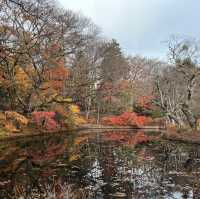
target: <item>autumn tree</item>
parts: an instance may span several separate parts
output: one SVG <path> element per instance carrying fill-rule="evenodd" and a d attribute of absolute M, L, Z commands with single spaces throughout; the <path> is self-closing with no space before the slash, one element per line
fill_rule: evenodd
<path fill-rule="evenodd" d="M 10 105 L 13 110 L 19 108 L 19 107 L 26 112 L 31 110 L 31 98 L 33 93 L 37 93 L 40 86 L 43 81 L 42 75 L 44 71 L 46 66 L 46 62 L 43 58 L 44 49 L 49 43 L 46 38 L 54 34 L 53 30 L 50 30 L 50 26 L 52 18 L 51 15 L 51 6 L 49 2 L 45 1 L 22 1 L 18 4 L 12 1 L 5 1 L 5 2 L 1 11 L 1 18 L 0 22 L 1 30 L 1 46 L 2 44 L 1 62 L 2 78 L 9 84 L 7 88 L 8 93 L 9 97 Z M 20 84 L 17 83 L 22 81 L 24 81 L 23 87 L 28 89 L 21 95 L 20 89 Z M 31 84 L 31 86 L 27 86 L 26 84 Z"/>
<path fill-rule="evenodd" d="M 111 112 L 115 112 L 119 111 L 120 107 L 120 92 L 120 88 L 124 86 L 127 83 L 126 80 L 129 71 L 128 69 L 128 65 L 126 61 L 126 59 L 121 50 L 119 43 L 115 40 L 114 39 L 110 41 L 104 43 L 105 53 L 102 62 L 100 66 L 99 74 L 100 80 L 98 83 L 97 98 L 98 98 L 97 102 L 97 106 L 100 111 L 106 113 Z M 122 96 L 122 91 L 121 94 Z"/>
<path fill-rule="evenodd" d="M 53 1 L 46 0 L 16 1 L 9 0 L 7 1 L 2 1 L 0 24 L 0 42 L 1 48 L 0 59 L 1 81 L 1 93 L 8 98 L 11 109 L 15 110 L 17 109 L 27 113 L 37 108 L 38 104 L 40 106 L 46 105 L 41 96 L 44 90 L 50 88 L 43 85 L 48 81 L 50 86 L 50 79 L 46 78 L 47 71 L 52 70 L 60 71 L 65 71 L 65 66 L 70 67 L 75 55 L 79 51 L 84 51 L 88 41 L 93 39 L 94 32 L 91 31 L 92 24 L 89 20 L 78 14 L 58 8 Z M 35 103 L 34 98 L 37 98 L 41 103 Z M 62 94 L 67 96 L 67 93 L 63 90 Z M 54 77 L 51 82 L 55 81 Z M 54 68 L 59 67 L 59 69 Z"/>

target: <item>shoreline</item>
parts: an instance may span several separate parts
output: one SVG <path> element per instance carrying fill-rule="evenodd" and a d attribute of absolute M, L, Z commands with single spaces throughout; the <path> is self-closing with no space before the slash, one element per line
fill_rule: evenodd
<path fill-rule="evenodd" d="M 147 132 L 149 131 L 162 132 L 161 137 L 161 139 L 172 141 L 176 141 L 181 142 L 193 144 L 200 144 L 200 133 L 198 132 L 193 132 L 187 131 L 179 133 L 177 131 L 173 130 L 169 130 L 164 127 L 160 126 L 142 126 L 138 127 L 128 126 L 115 126 L 95 125 L 88 124 L 86 125 L 79 126 L 73 129 L 63 129 L 59 131 L 47 131 L 36 129 L 27 129 L 27 133 L 25 133 L 25 130 L 20 133 L 11 133 L 10 135 L 2 136 L 0 138 L 0 142 L 12 141 L 13 140 L 23 139 L 40 136 L 56 135 L 61 134 L 65 134 L 71 132 L 87 131 L 94 132 L 118 131 L 134 131 L 134 130 Z"/>
<path fill-rule="evenodd" d="M 37 129 L 27 129 L 27 134 L 26 132 L 25 134 L 26 130 L 21 131 L 23 132 L 17 133 L 10 133 L 9 135 L 1 136 L 0 138 L 0 142 L 7 141 L 32 137 L 40 136 L 44 136 L 56 134 L 62 134 L 71 132 L 84 131 L 96 131 L 100 132 L 111 131 L 118 131 L 122 130 L 129 131 L 133 130 L 152 131 L 160 131 L 165 129 L 164 127 L 154 126 L 142 126 L 138 127 L 132 126 L 111 126 L 101 125 L 85 124 L 87 125 L 82 125 L 72 129 L 64 129 L 57 131 L 48 131 Z"/>

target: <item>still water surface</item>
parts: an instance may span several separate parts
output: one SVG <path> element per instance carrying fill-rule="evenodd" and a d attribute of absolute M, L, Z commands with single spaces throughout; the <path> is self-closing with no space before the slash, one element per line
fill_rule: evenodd
<path fill-rule="evenodd" d="M 3 199 L 66 199 L 132 199 L 165 199 L 200 198 L 200 149 L 199 145 L 189 145 L 165 141 L 134 146 L 131 141 L 137 132 L 74 132 L 69 135 L 53 135 L 2 143 L 0 145 L 0 198 Z"/>

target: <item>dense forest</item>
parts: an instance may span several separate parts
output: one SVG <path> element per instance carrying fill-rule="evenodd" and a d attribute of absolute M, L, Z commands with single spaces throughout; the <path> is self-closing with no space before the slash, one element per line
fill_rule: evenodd
<path fill-rule="evenodd" d="M 57 6 L 56 2 L 49 0 L 0 0 L 0 105 L 1 135 L 9 131 L 17 132 L 24 128 L 36 126 L 43 127 L 48 130 L 53 130 L 65 127 L 70 128 L 85 123 L 101 123 L 117 125 L 143 125 L 147 123 L 160 122 L 166 124 L 194 129 L 198 129 L 200 108 L 198 103 L 200 98 L 199 83 L 200 72 L 199 67 L 199 43 L 196 39 L 172 37 L 166 42 L 168 49 L 166 53 L 167 61 L 149 58 L 138 55 L 126 55 L 117 40 L 103 37 L 100 29 L 89 19 L 80 14 Z"/>

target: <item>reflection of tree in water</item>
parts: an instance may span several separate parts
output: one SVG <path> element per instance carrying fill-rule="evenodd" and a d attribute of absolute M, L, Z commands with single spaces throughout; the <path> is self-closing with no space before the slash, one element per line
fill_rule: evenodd
<path fill-rule="evenodd" d="M 179 196 L 179 198 L 189 198 L 192 193 L 194 198 L 198 198 L 199 178 L 199 166 L 200 149 L 196 146 L 189 146 L 177 144 L 166 143 L 159 145 L 144 145 L 136 147 L 129 145 L 126 139 L 124 144 L 123 139 L 117 140 L 107 140 L 99 134 L 91 133 L 93 134 L 75 135 L 65 137 L 57 136 L 37 140 L 21 142 L 9 145 L 4 157 L 1 153 L 0 166 L 0 198 L 18 198 L 23 195 L 26 198 L 47 198 L 47 194 L 53 195 L 57 198 L 104 198 L 175 198 Z M 129 136 L 133 137 L 133 134 Z"/>
<path fill-rule="evenodd" d="M 40 140 L 27 142 L 20 145 L 16 144 L 15 154 L 13 154 L 13 150 L 11 150 L 11 153 L 7 153 L 4 157 L 5 163 L 2 168 L 0 177 L 2 182 L 0 185 L 0 198 L 20 198 L 16 196 L 24 195 L 25 198 L 33 198 L 39 193 L 42 197 L 47 193 L 47 187 L 54 187 L 56 183 L 55 182 L 59 181 L 60 186 L 68 187 L 65 182 L 68 176 L 62 175 L 66 173 L 68 165 L 70 168 L 70 155 L 69 151 L 75 153 L 78 147 L 74 147 L 74 139 L 69 142 L 70 139 L 64 139 L 53 137 L 54 138 Z"/>

